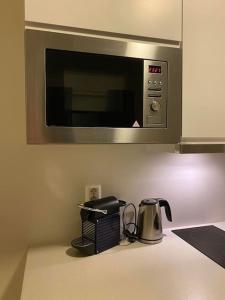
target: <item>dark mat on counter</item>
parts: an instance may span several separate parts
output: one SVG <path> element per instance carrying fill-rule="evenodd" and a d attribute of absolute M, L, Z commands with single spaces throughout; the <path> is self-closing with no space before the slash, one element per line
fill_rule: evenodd
<path fill-rule="evenodd" d="M 205 226 L 174 230 L 171 231 L 195 248 L 221 266 L 225 269 L 225 231 L 216 227 L 217 226 L 209 225 L 210 226 Z"/>

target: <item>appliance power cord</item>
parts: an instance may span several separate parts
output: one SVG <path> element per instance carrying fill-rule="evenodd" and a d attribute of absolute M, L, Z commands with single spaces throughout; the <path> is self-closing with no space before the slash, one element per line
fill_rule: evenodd
<path fill-rule="evenodd" d="M 137 211 L 135 205 L 132 203 L 128 203 L 124 208 L 122 216 L 123 228 L 123 233 L 127 238 L 130 243 L 132 243 L 138 240 L 137 233 Z M 134 222 L 125 223 L 125 213 L 128 207 L 129 207 L 132 206 L 134 211 Z M 127 228 L 132 225 L 133 225 L 134 228 L 133 231 L 131 231 Z"/>

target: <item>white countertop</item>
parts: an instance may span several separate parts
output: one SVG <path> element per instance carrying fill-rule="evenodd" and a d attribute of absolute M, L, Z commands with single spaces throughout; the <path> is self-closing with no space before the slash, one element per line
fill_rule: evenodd
<path fill-rule="evenodd" d="M 163 239 L 162 243 L 153 245 L 146 245 L 137 242 L 128 246 L 118 246 L 96 255 L 87 257 L 71 256 L 78 253 L 69 247 L 57 245 L 30 249 L 28 253 L 21 300 L 65 300 L 69 299 L 78 300 L 135 300 L 139 299 L 154 300 L 221 300 L 225 299 L 225 270 L 220 266 L 208 258 L 174 234 L 169 230 L 163 230 L 166 235 Z M 225 230 L 225 222 L 213 224 Z"/>

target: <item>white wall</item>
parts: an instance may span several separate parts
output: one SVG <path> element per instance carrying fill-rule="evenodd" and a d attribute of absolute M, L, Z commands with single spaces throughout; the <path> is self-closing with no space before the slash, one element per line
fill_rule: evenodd
<path fill-rule="evenodd" d="M 0 35 L 1 39 L 0 56 L 0 159 L 0 300 L 17 300 L 20 296 L 23 275 L 24 261 L 27 244 L 27 238 L 26 234 L 27 222 L 26 223 L 27 210 L 25 192 L 25 185 L 27 181 L 25 169 L 26 164 L 23 150 L 25 143 L 25 97 L 24 92 L 25 88 L 24 77 L 24 5 L 23 0 L 2 0 L 0 3 Z"/>
<path fill-rule="evenodd" d="M 30 220 L 29 231 L 30 244 L 37 244 L 59 242 L 68 242 L 80 233 L 80 219 L 77 204 L 84 201 L 84 190 L 85 184 L 102 184 L 102 196 L 115 195 L 125 201 L 139 203 L 141 199 L 148 197 L 163 197 L 168 200 L 171 206 L 173 217 L 173 223 L 166 222 L 164 217 L 164 227 L 204 223 L 225 220 L 225 187 L 224 183 L 225 177 L 225 154 L 189 154 L 185 155 L 170 153 L 155 153 L 151 150 L 168 150 L 167 146 L 132 145 L 55 145 L 43 146 L 25 146 L 25 151 L 27 159 L 29 181 L 27 185 L 27 196 L 29 200 L 29 212 Z"/>

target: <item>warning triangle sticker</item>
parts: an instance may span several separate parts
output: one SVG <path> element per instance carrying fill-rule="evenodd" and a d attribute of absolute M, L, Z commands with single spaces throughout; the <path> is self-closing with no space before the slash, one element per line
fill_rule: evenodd
<path fill-rule="evenodd" d="M 131 126 L 134 127 L 140 127 L 139 123 L 137 122 L 139 121 L 135 121 L 133 125 Z"/>

